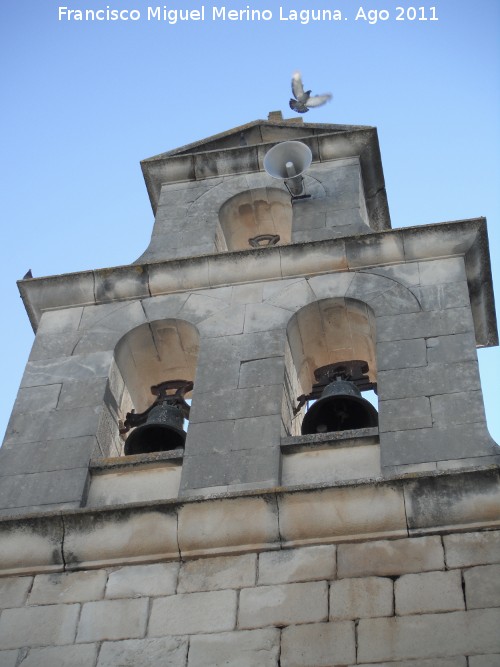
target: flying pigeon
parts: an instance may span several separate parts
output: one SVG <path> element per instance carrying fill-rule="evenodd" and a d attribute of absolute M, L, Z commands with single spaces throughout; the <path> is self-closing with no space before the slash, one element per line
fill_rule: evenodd
<path fill-rule="evenodd" d="M 311 96 L 311 91 L 304 91 L 303 85 L 300 72 L 296 71 L 293 75 L 291 83 L 292 93 L 295 99 L 291 98 L 289 102 L 290 108 L 298 113 L 305 113 L 309 111 L 309 108 L 321 106 L 332 98 L 332 94 L 326 94 L 315 96 Z"/>

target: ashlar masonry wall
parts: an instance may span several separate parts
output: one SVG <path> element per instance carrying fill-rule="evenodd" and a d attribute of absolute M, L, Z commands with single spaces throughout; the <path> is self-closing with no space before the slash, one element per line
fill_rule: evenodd
<path fill-rule="evenodd" d="M 0 667 L 137 667 L 336 667 L 341 666 L 416 667 L 499 667 L 500 653 L 500 531 L 482 531 L 353 543 L 308 546 L 227 556 L 5 578 L 0 579 Z"/>

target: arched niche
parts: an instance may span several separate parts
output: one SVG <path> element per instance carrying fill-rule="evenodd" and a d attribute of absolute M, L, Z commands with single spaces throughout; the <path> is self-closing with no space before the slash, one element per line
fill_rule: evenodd
<path fill-rule="evenodd" d="M 289 193 L 281 189 L 264 187 L 244 191 L 232 197 L 223 204 L 219 211 L 219 221 L 224 243 L 227 250 L 245 250 L 252 247 L 248 239 L 263 235 L 279 235 L 280 239 L 278 245 L 291 243 L 292 215 L 292 207 Z"/>
<path fill-rule="evenodd" d="M 130 405 L 138 412 L 142 412 L 152 404 L 155 398 L 151 392 L 150 387 L 166 380 L 181 379 L 194 381 L 199 345 L 199 335 L 195 326 L 185 321 L 176 319 L 166 319 L 144 324 L 128 332 L 119 342 L 115 350 L 115 360 L 122 377 L 130 399 Z"/>
<path fill-rule="evenodd" d="M 286 356 L 286 376 L 284 398 L 284 431 L 291 435 L 299 435 L 304 413 L 293 416 L 293 409 L 297 404 L 297 397 L 303 394 L 309 394 L 315 381 L 313 372 L 319 367 L 338 362 L 359 359 L 366 361 L 369 366 L 369 377 L 372 382 L 376 382 L 377 371 L 376 356 L 375 316 L 369 306 L 360 301 L 347 298 L 329 298 L 311 303 L 299 310 L 290 320 L 287 327 Z"/>

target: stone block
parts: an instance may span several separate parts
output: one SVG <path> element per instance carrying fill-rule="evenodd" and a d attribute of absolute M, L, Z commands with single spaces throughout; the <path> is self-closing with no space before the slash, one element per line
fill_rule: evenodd
<path fill-rule="evenodd" d="M 452 335 L 473 332 L 473 323 L 470 308 L 465 307 L 461 308 L 451 308 L 444 311 L 434 311 L 380 316 L 377 320 L 377 338 L 378 342 L 389 341 L 395 341 Z"/>
<path fill-rule="evenodd" d="M 48 310 L 43 313 L 37 331 L 43 334 L 52 334 L 64 332 L 67 333 L 78 329 L 80 324 L 83 312 L 83 307 L 77 307 L 61 310 Z"/>
<path fill-rule="evenodd" d="M 438 658 L 419 660 L 389 662 L 377 663 L 377 667 L 467 667 L 467 658 L 464 656 L 455 656 L 450 658 Z M 373 667 L 373 662 L 369 665 L 365 663 L 361 665 L 356 665 L 356 667 Z"/>
<path fill-rule="evenodd" d="M 500 609 L 492 610 L 475 610 L 467 612 L 457 612 L 388 618 L 362 619 L 358 627 L 358 662 L 376 662 L 476 654 L 500 652 L 500 636 L 498 629 L 500 622 Z"/>
<path fill-rule="evenodd" d="M 107 378 L 97 378 L 95 379 L 87 380 L 76 382 L 69 380 L 63 383 L 57 405 L 58 409 L 63 410 L 87 407 L 100 406 L 106 394 Z"/>
<path fill-rule="evenodd" d="M 85 408 L 68 410 L 54 410 L 44 413 L 38 413 L 38 418 L 34 419 L 30 413 L 14 413 L 10 419 L 5 438 L 5 443 L 30 443 L 84 436 L 94 436 L 97 432 L 99 419 L 100 407 Z"/>
<path fill-rule="evenodd" d="M 264 630 L 241 631 L 226 633 L 192 636 L 190 642 L 188 667 L 205 667 L 209 665 L 224 665 L 224 667 L 277 667 L 280 647 L 279 629 L 262 629 Z"/>
<path fill-rule="evenodd" d="M 444 561 L 442 545 L 439 537 L 428 537 L 394 540 L 383 540 L 358 544 L 340 544 L 337 549 L 337 578 L 354 577 L 361 577 L 371 575 L 388 576 L 409 573 L 444 569 Z"/>
<path fill-rule="evenodd" d="M 179 635 L 221 632 L 233 630 L 236 624 L 237 592 L 232 590 L 202 592 L 176 595 L 153 600 L 148 631 L 148 636 Z"/>
<path fill-rule="evenodd" d="M 460 571 L 448 571 L 444 572 L 433 572 L 418 574 L 406 574 L 395 581 L 395 606 L 397 615 L 402 615 L 443 612 L 450 611 L 460 611 L 465 609 Z"/>
<path fill-rule="evenodd" d="M 241 362 L 240 369 L 238 387 L 260 387 L 282 383 L 284 378 L 284 357 L 268 357 Z"/>
<path fill-rule="evenodd" d="M 89 306 L 85 307 L 79 328 L 82 331 L 86 331 L 91 330 L 95 332 L 116 332 L 115 340 L 118 341 L 121 336 L 136 327 L 146 322 L 145 314 L 140 300 L 134 300 L 132 301 L 121 301 Z"/>
<path fill-rule="evenodd" d="M 19 652 L 18 650 L 8 650 L 4 651 L 0 650 L 0 667 L 16 667 L 18 663 L 17 661 Z"/>
<path fill-rule="evenodd" d="M 380 577 L 367 577 L 363 578 L 344 579 L 332 582 L 330 589 L 330 620 L 334 621 L 387 616 L 392 616 L 394 612 L 393 597 L 393 583 L 391 579 Z"/>
<path fill-rule="evenodd" d="M 282 308 L 295 312 L 306 305 L 317 299 L 307 280 L 303 279 L 288 285 L 268 298 L 269 302 L 273 305 Z"/>
<path fill-rule="evenodd" d="M 442 427 L 445 427 L 450 424 L 461 424 L 482 422 L 486 422 L 482 393 L 479 389 L 478 391 L 460 392 L 430 397 L 432 417 L 434 423 Z"/>
<path fill-rule="evenodd" d="M 233 439 L 235 420 L 220 420 L 222 421 L 200 422 L 194 422 L 190 421 L 185 446 L 185 458 L 214 454 L 223 454 L 227 453 L 231 446 Z"/>
<path fill-rule="evenodd" d="M 419 301 L 423 310 L 427 311 L 438 310 L 444 310 L 448 308 L 452 308 L 470 306 L 470 298 L 468 289 L 468 285 L 466 281 L 461 281 L 456 283 L 452 283 L 432 285 L 428 285 L 414 288 L 413 290 Z"/>
<path fill-rule="evenodd" d="M 459 362 L 457 363 L 438 363 L 418 368 L 380 371 L 378 375 L 379 396 L 380 400 L 385 400 L 453 393 L 459 391 L 473 391 L 480 390 L 480 384 L 477 362 Z"/>
<path fill-rule="evenodd" d="M 415 396 L 417 397 L 379 401 L 379 428 L 380 432 L 398 431 L 425 428 L 431 428 L 433 423 L 432 421 L 431 408 L 429 397 L 425 396 Z"/>
<path fill-rule="evenodd" d="M 69 514 L 64 517 L 65 529 L 64 550 L 67 569 L 82 569 L 88 567 L 97 567 L 175 559 L 179 556 L 177 541 L 177 516 L 168 506 L 164 509 L 140 508 L 130 508 L 102 511 L 91 510 L 84 513 Z"/>
<path fill-rule="evenodd" d="M 420 280 L 420 285 L 434 285 L 444 283 L 455 283 L 461 281 L 466 281 L 466 276 L 464 260 L 462 257 L 450 257 L 448 258 L 435 259 L 427 261 L 422 261 L 418 263 Z"/>
<path fill-rule="evenodd" d="M 23 647 L 70 644 L 74 640 L 80 607 L 77 603 L 73 605 L 53 605 L 3 610 L 0 616 L 0 649 L 9 649 Z"/>
<path fill-rule="evenodd" d="M 197 393 L 192 405 L 190 419 L 193 423 L 245 418 L 256 416 L 279 414 L 281 408 L 282 390 L 282 383 L 263 387 L 249 387 L 234 389 L 220 389 L 204 393 Z"/>
<path fill-rule="evenodd" d="M 181 637 L 162 637 L 158 638 L 135 639 L 115 642 L 104 642 L 100 651 L 97 667 L 150 667 L 185 667 L 188 647 L 188 639 Z"/>
<path fill-rule="evenodd" d="M 106 598 L 135 598 L 145 596 L 157 596 L 174 594 L 176 590 L 179 567 L 179 563 L 173 562 L 124 567 L 110 573 L 106 588 Z"/>
<path fill-rule="evenodd" d="M 443 536 L 447 567 L 452 568 L 466 567 L 487 564 L 500 563 L 500 530 L 489 531 L 462 533 L 451 534 Z"/>
<path fill-rule="evenodd" d="M 391 315 L 407 313 L 414 313 L 421 310 L 420 305 L 413 291 L 400 284 L 396 283 L 393 287 L 376 296 L 371 294 L 365 301 L 372 309 L 377 317 L 387 315 Z"/>
<path fill-rule="evenodd" d="M 88 476 L 88 468 L 81 468 L 62 471 L 52 471 L 21 475 L 14 475 L 2 478 L 2 483 L 0 487 L 0 508 L 30 508 L 34 510 L 49 507 L 53 504 L 66 503 L 72 503 L 74 507 L 79 507 L 82 501 Z"/>
<path fill-rule="evenodd" d="M 182 563 L 179 575 L 178 593 L 185 593 L 225 589 L 238 589 L 255 585 L 257 555 L 252 553 L 239 556 L 218 557 L 193 560 Z"/>
<path fill-rule="evenodd" d="M 500 513 L 500 488 L 498 471 L 494 469 L 461 473 L 409 480 L 404 489 L 408 526 L 411 534 L 452 527 L 498 525 Z M 452 567 L 447 559 L 448 568 Z"/>
<path fill-rule="evenodd" d="M 102 599 L 104 595 L 104 589 L 106 584 L 107 574 L 103 569 L 94 571 L 85 571 L 70 573 L 41 574 L 36 576 L 28 601 L 28 605 L 59 604 L 73 602 L 83 602 Z"/>
<path fill-rule="evenodd" d="M 95 298 L 97 302 L 104 302 L 125 300 L 133 297 L 137 298 L 149 296 L 148 281 L 148 273 L 146 268 L 139 265 L 129 265 L 97 270 L 94 271 L 95 283 Z"/>
<path fill-rule="evenodd" d="M 390 466 L 471 458 L 482 456 L 488 457 L 498 453 L 496 445 L 487 431 L 485 425 L 480 423 L 453 425 L 446 427 L 421 428 L 412 430 L 385 432 L 381 433 L 381 462 L 383 467 Z"/>
<path fill-rule="evenodd" d="M 231 440 L 231 449 L 235 450 L 246 449 L 253 449 L 257 448 L 268 449 L 279 445 L 281 419 L 279 415 L 265 415 L 261 416 L 238 419 L 234 421 L 234 429 Z"/>
<path fill-rule="evenodd" d="M 23 606 L 31 589 L 33 578 L 31 577 L 13 577 L 11 578 L 0 578 L 0 609 L 8 608 L 21 607 Z"/>
<path fill-rule="evenodd" d="M 320 581 L 307 583 L 295 583 L 244 589 L 240 592 L 238 622 L 238 628 L 247 629 L 265 627 L 269 625 L 280 626 L 327 621 L 328 611 L 328 589 L 327 582 Z"/>
<path fill-rule="evenodd" d="M 329 273 L 324 275 L 314 276 L 308 279 L 308 283 L 314 294 L 317 300 L 334 297 L 343 298 L 346 294 L 353 279 L 355 274 L 352 272 L 342 272 L 333 274 Z"/>
<path fill-rule="evenodd" d="M 415 338 L 415 339 L 386 342 L 380 342 L 377 347 L 377 363 L 378 371 L 425 366 L 427 363 L 427 350 L 425 338 Z"/>
<path fill-rule="evenodd" d="M 287 486 L 320 483 L 329 483 L 357 479 L 380 477 L 380 450 L 378 445 L 369 444 L 365 446 L 361 445 L 350 447 L 320 447 L 285 453 L 282 459 L 282 467 L 281 482 L 282 486 Z"/>
<path fill-rule="evenodd" d="M 65 332 L 57 334 L 43 334 L 38 331 L 29 355 L 29 361 L 37 361 L 71 356 L 75 352 L 75 348 L 81 338 L 80 333 L 75 333 Z"/>
<path fill-rule="evenodd" d="M 36 572 L 42 572 L 61 571 L 65 565 L 62 557 L 62 543 L 64 531 L 60 517 L 52 517 L 34 518 L 21 522 L 14 519 L 0 522 L 0 571 L 3 576 L 29 574 Z"/>
<path fill-rule="evenodd" d="M 96 644 L 84 644 L 80 645 L 74 645 L 40 648 L 34 648 L 30 650 L 27 656 L 22 662 L 23 667 L 94 667 L 96 660 L 98 648 Z"/>
<path fill-rule="evenodd" d="M 58 403 L 62 385 L 61 382 L 43 386 L 21 388 L 18 393 L 14 409 L 18 413 L 27 413 L 31 414 L 38 411 L 44 412 L 55 409 Z"/>
<path fill-rule="evenodd" d="M 469 656 L 469 667 L 500 667 L 500 653 L 493 655 L 487 655 Z"/>
<path fill-rule="evenodd" d="M 6 443 L 0 450 L 0 477 L 10 475 L 21 475 L 42 472 L 49 472 L 58 470 L 75 469 L 87 467 L 92 453 L 96 445 L 96 439 L 93 435 L 74 438 L 66 438 L 41 442 L 19 443 Z"/>
<path fill-rule="evenodd" d="M 178 542 L 182 558 L 212 555 L 222 555 L 275 548 L 279 542 L 278 510 L 275 503 L 266 497 L 247 497 L 207 500 L 202 503 L 187 503 L 179 509 Z M 248 521 L 248 516 L 252 516 L 252 522 Z"/>
<path fill-rule="evenodd" d="M 215 255 L 208 258 L 209 278 L 211 285 L 229 285 L 237 283 L 244 283 L 266 279 L 270 280 L 279 278 L 281 274 L 280 253 L 280 247 L 272 248 L 254 249 L 250 252 L 234 252 Z"/>
<path fill-rule="evenodd" d="M 465 586 L 465 590 L 467 609 L 472 609 L 494 607 L 500 607 L 500 564 L 474 567 L 464 571 L 463 575 Z"/>
<path fill-rule="evenodd" d="M 332 545 L 305 547 L 295 549 L 286 549 L 261 553 L 259 556 L 258 585 L 318 580 L 329 580 L 335 578 L 336 562 L 336 547 Z"/>
<path fill-rule="evenodd" d="M 374 538 L 381 536 L 402 536 L 407 534 L 406 519 L 402 491 L 399 487 L 380 485 L 376 486 L 367 485 L 338 488 L 329 488 L 297 492 L 279 497 L 280 517 L 280 530 L 284 546 L 294 546 L 306 544 L 323 543 Z"/>
<path fill-rule="evenodd" d="M 70 378 L 74 381 L 92 379 L 98 377 L 107 377 L 112 359 L 112 351 L 96 352 L 58 359 L 50 359 L 28 362 L 21 383 L 21 387 L 29 387 L 55 384 L 63 382 Z"/>
<path fill-rule="evenodd" d="M 317 623 L 287 627 L 282 632 L 282 646 L 280 663 L 282 667 L 330 667 L 334 665 L 344 665 L 356 663 L 355 631 L 353 622 L 344 621 L 333 623 Z"/>
<path fill-rule="evenodd" d="M 383 235 L 370 235 L 366 240 L 358 237 L 346 241 L 346 252 L 348 264 L 350 269 L 355 269 L 363 267 L 371 267 L 375 265 L 396 263 L 404 261 L 404 252 L 403 239 L 401 235 L 388 233 Z"/>
<path fill-rule="evenodd" d="M 107 600 L 83 603 L 79 622 L 76 642 L 89 642 L 106 640 L 131 639 L 143 637 L 146 629 L 148 613 L 148 599 L 119 600 Z"/>
<path fill-rule="evenodd" d="M 279 473 L 279 452 L 276 446 L 275 448 L 262 448 L 239 450 L 234 450 L 224 453 L 202 454 L 194 456 L 185 456 L 183 463 L 181 492 L 184 493 L 189 490 L 234 485 L 250 484 L 255 488 L 258 483 L 264 488 L 277 485 Z"/>
<path fill-rule="evenodd" d="M 327 272 L 344 271 L 348 269 L 347 259 L 345 253 L 345 245 L 342 239 L 337 242 L 333 243 L 329 241 L 318 242 L 313 245 L 308 247 L 308 251 L 304 253 L 304 244 L 297 244 L 279 247 L 281 258 L 281 274 L 284 278 L 294 276 L 315 275 Z"/>
<path fill-rule="evenodd" d="M 459 333 L 452 335 L 444 335 L 428 338 L 426 342 L 427 348 L 427 358 L 429 363 L 453 363 L 458 360 L 463 361 L 476 361 L 477 357 L 475 336 L 473 332 L 467 333 Z"/>

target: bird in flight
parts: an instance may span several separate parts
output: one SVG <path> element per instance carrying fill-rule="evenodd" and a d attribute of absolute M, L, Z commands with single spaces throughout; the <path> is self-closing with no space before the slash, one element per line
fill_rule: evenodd
<path fill-rule="evenodd" d="M 298 113 L 306 113 L 311 108 L 320 106 L 324 104 L 332 98 L 332 94 L 326 94 L 314 96 L 311 96 L 311 91 L 304 91 L 304 89 L 300 72 L 297 71 L 293 74 L 291 83 L 292 93 L 295 99 L 291 98 L 289 102 L 290 108 Z"/>

